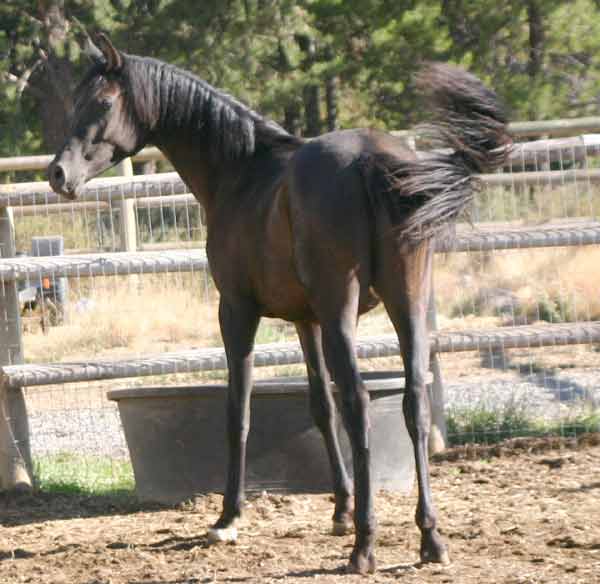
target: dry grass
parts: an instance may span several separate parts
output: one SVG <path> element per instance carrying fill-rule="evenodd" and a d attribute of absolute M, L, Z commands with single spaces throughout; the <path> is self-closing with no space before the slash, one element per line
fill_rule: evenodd
<path fill-rule="evenodd" d="M 45 335 L 40 330 L 24 334 L 25 353 L 28 361 L 44 362 L 90 358 L 99 354 L 115 356 L 121 353 L 155 353 L 184 347 L 216 346 L 220 344 L 216 303 L 214 292 L 201 292 L 197 285 L 188 287 L 170 284 L 157 287 L 146 285 L 140 289 L 138 276 L 134 280 L 118 279 L 96 279 L 95 285 L 84 293 L 80 290 L 72 293 L 72 302 L 65 326 L 51 327 Z"/>
<path fill-rule="evenodd" d="M 511 250 L 507 252 L 455 254 L 436 258 L 435 282 L 438 310 L 446 319 L 463 319 L 469 316 L 494 318 L 507 324 L 533 322 L 538 320 L 565 321 L 600 320 L 600 249 L 596 245 L 587 247 L 521 250 Z M 507 299 L 503 308 L 500 296 Z"/>
<path fill-rule="evenodd" d="M 532 223 L 537 223 L 559 219 L 593 217 L 597 217 L 600 213 L 600 188 L 596 185 L 582 181 L 577 183 L 566 183 L 561 186 L 555 180 L 552 185 L 542 182 L 538 185 L 529 187 L 518 186 L 506 187 L 485 186 L 475 202 L 472 214 L 474 221 L 490 222 L 521 221 Z M 594 158 L 594 166 L 598 165 L 598 159 Z"/>
<path fill-rule="evenodd" d="M 66 325 L 50 328 L 46 335 L 38 329 L 26 331 L 24 335 L 25 354 L 29 362 L 46 362 L 135 353 L 152 353 L 186 348 L 221 345 L 217 313 L 218 296 L 211 284 L 204 282 L 199 274 L 172 274 L 127 278 L 97 278 L 71 282 L 71 307 Z M 512 324 L 509 320 L 524 322 L 540 320 L 600 320 L 600 249 L 596 247 L 570 249 L 528 250 L 507 252 L 456 254 L 436 258 L 435 282 L 440 328 L 466 328 Z M 293 325 L 274 319 L 264 319 L 257 336 L 257 343 L 280 342 L 296 339 Z M 393 328 L 382 306 L 360 320 L 359 336 L 393 333 Z M 510 295 L 513 309 L 499 309 L 492 302 L 499 289 Z"/>
<path fill-rule="evenodd" d="M 39 211 L 34 216 L 16 217 L 15 222 L 16 246 L 17 250 L 27 253 L 31 253 L 31 237 L 63 235 L 66 250 L 87 249 L 94 250 L 114 247 L 113 239 L 118 236 L 118 227 L 111 224 L 104 231 L 101 226 L 100 219 L 102 213 L 106 216 L 107 212 L 100 209 L 81 211 L 73 203 L 73 210 L 50 214 L 45 207 L 40 206 Z"/>

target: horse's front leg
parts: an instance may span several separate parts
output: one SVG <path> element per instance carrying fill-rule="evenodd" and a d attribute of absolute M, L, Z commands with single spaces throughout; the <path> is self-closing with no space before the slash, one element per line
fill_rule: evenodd
<path fill-rule="evenodd" d="M 237 537 L 236 521 L 241 515 L 244 498 L 244 490 L 246 445 L 250 424 L 250 401 L 252 382 L 253 350 L 254 340 L 259 321 L 258 311 L 254 305 L 247 302 L 227 301 L 222 298 L 219 307 L 219 320 L 227 357 L 229 374 L 227 416 L 227 433 L 229 452 L 227 482 L 223 502 L 223 508 L 220 518 L 209 531 L 208 536 L 210 542 L 223 541 L 235 541 Z"/>

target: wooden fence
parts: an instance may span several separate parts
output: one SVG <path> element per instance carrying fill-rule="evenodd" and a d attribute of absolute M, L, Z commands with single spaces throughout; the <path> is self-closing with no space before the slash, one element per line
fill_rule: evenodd
<path fill-rule="evenodd" d="M 204 249 L 136 251 L 134 206 L 172 201 L 176 204 L 192 204 L 193 199 L 176 172 L 131 177 L 131 168 L 124 167 L 123 173 L 130 176 L 96 179 L 89 182 L 77 203 L 66 203 L 54 194 L 46 182 L 0 184 L 0 244 L 2 251 L 0 262 L 0 364 L 2 368 L 0 382 L 0 490 L 31 485 L 31 465 L 23 388 L 51 384 L 222 369 L 227 367 L 222 349 L 206 349 L 110 360 L 91 360 L 81 363 L 24 364 L 20 334 L 21 327 L 16 287 L 18 280 L 35 280 L 44 277 L 85 277 L 208 270 Z M 123 251 L 46 257 L 15 257 L 13 209 L 24 215 L 30 209 L 43 205 L 46 212 L 82 205 L 112 205 L 121 205 Z M 518 326 L 490 330 L 447 332 L 431 331 L 434 378 L 434 448 L 443 448 L 444 421 L 443 392 L 436 355 L 445 351 L 465 351 L 600 342 L 600 321 L 564 325 Z M 540 247 L 594 245 L 600 243 L 600 223 L 590 216 L 579 220 L 559 221 L 534 227 L 509 224 L 480 225 L 476 230 L 460 229 L 454 239 L 437 242 L 437 251 L 445 253 Z M 518 170 L 534 163 L 549 164 L 558 161 L 583 161 L 586 155 L 600 152 L 600 136 L 548 138 L 515 146 L 507 164 Z M 587 184 L 600 181 L 600 170 L 575 168 L 561 171 L 548 170 L 483 175 L 481 180 L 490 185 L 561 185 L 583 181 Z M 524 136 L 539 134 L 563 136 L 584 131 L 600 131 L 600 117 L 581 120 L 513 124 L 513 134 Z M 298 344 L 258 345 L 255 360 L 256 366 L 271 366 L 302 362 L 302 355 Z M 374 358 L 400 354 L 396 336 L 359 339 L 357 349 L 360 358 Z M 40 169 L 49 162 L 49 157 L 21 157 L 0 161 L 0 171 Z M 145 149 L 137 157 L 143 160 L 156 159 L 160 154 L 156 149 Z"/>

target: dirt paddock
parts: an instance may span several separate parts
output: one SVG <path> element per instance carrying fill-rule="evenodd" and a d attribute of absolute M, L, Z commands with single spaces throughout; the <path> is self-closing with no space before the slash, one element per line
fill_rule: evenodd
<path fill-rule="evenodd" d="M 375 497 L 379 524 L 377 547 L 378 572 L 369 577 L 347 575 L 342 571 L 351 550 L 352 536 L 329 536 L 331 505 L 328 495 L 266 495 L 250 498 L 238 544 L 207 547 L 204 533 L 217 515 L 221 496 L 203 496 L 177 508 L 150 508 L 128 500 L 45 494 L 0 496 L 0 583 L 9 584 L 28 582 L 39 584 L 172 584 L 222 582 L 322 582 L 501 583 L 600 583 L 600 436 L 591 434 L 581 440 L 517 440 L 502 447 L 454 450 L 432 465 L 432 481 L 442 532 L 450 547 L 451 566 L 417 565 L 419 536 L 413 521 L 415 497 L 381 492 Z"/>

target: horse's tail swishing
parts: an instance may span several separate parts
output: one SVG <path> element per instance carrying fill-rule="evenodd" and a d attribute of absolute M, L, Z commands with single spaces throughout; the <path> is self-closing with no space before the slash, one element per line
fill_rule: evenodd
<path fill-rule="evenodd" d="M 507 132 L 507 119 L 496 95 L 476 77 L 457 67 L 441 64 L 431 64 L 418 76 L 417 85 L 431 110 L 433 120 L 420 128 L 420 136 L 436 149 L 416 161 L 402 161 L 388 157 L 369 156 L 367 188 L 375 203 L 385 205 L 401 236 L 416 243 L 434 235 L 449 222 L 458 218 L 472 200 L 480 185 L 477 173 L 490 172 L 500 166 L 505 160 L 510 139 Z"/>

